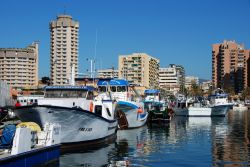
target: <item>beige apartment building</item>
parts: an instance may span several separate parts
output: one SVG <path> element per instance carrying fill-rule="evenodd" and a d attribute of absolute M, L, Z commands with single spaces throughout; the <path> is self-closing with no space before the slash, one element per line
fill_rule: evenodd
<path fill-rule="evenodd" d="M 112 69 L 114 68 L 111 68 L 107 69 L 102 69 L 97 71 L 97 78 L 112 78 L 117 79 L 118 77 L 118 70 Z"/>
<path fill-rule="evenodd" d="M 249 71 L 249 62 L 250 50 L 246 50 L 243 45 L 238 44 L 234 41 L 226 41 L 226 39 L 223 43 L 217 44 L 213 44 L 212 47 L 212 81 L 215 88 L 220 88 L 225 89 L 230 87 L 233 88 L 236 93 L 240 92 L 245 88 L 249 86 L 249 80 L 250 78 L 248 77 Z"/>
<path fill-rule="evenodd" d="M 54 21 L 50 22 L 50 66 L 51 64 L 50 72 L 51 80 L 53 85 L 65 85 L 69 84 L 70 77 L 72 72 L 72 67 L 74 63 L 75 70 L 75 73 L 78 73 L 78 44 L 79 38 L 78 40 L 79 32 L 79 22 L 72 20 L 72 17 L 68 15 L 59 15 L 56 21 Z"/>
<path fill-rule="evenodd" d="M 143 86 L 147 88 L 158 88 L 159 86 L 159 74 L 158 76 L 159 70 L 159 59 L 157 59 L 145 53 L 134 53 L 130 55 L 120 55 L 119 58 L 119 70 L 118 68 L 119 74 L 119 78 L 121 78 L 125 79 L 129 81 L 129 83 L 138 85 Z"/>
<path fill-rule="evenodd" d="M 34 87 L 38 85 L 38 59 L 39 55 L 38 50 L 38 44 L 39 43 L 35 42 L 25 48 L 0 48 L 0 80 L 5 81 L 13 87 L 11 88 L 27 88 Z"/>

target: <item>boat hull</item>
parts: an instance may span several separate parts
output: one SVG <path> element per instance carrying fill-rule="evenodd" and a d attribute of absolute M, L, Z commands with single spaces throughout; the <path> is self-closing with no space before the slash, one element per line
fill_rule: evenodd
<path fill-rule="evenodd" d="M 136 103 L 125 101 L 118 101 L 116 105 L 116 111 L 121 111 L 125 114 L 127 122 L 128 123 L 127 128 L 137 128 L 142 126 L 145 125 L 147 120 L 148 114 L 144 109 L 143 103 Z M 140 107 L 142 111 L 140 114 L 138 111 L 139 107 Z"/>
<path fill-rule="evenodd" d="M 190 107 L 187 109 L 179 110 L 176 112 L 175 113 L 176 115 L 189 116 L 199 116 L 203 117 L 202 116 L 206 117 L 215 116 L 225 116 L 228 112 L 231 106 L 232 105 L 216 105 L 218 106 L 206 107 Z"/>
<path fill-rule="evenodd" d="M 69 145 L 70 144 L 89 143 L 92 141 L 97 141 L 100 139 L 104 139 L 111 136 L 116 134 L 117 128 L 117 120 L 109 120 L 88 111 L 76 108 L 59 107 L 53 106 L 47 106 L 31 106 L 19 107 L 14 110 L 18 118 L 19 117 L 21 121 L 30 121 L 35 122 L 43 128 L 46 122 L 57 123 L 61 125 L 61 143 Z"/>
<path fill-rule="evenodd" d="M 188 108 L 180 108 L 174 107 L 173 110 L 175 115 L 178 116 L 188 116 Z"/>
<path fill-rule="evenodd" d="M 238 106 L 240 107 L 236 106 L 233 106 L 233 110 L 236 111 L 247 111 L 248 109 L 248 107 L 246 106 Z"/>
<path fill-rule="evenodd" d="M 28 167 L 33 166 L 59 166 L 60 149 L 60 145 L 58 143 L 57 145 L 41 147 L 42 148 L 37 148 L 33 149 L 30 151 L 25 152 L 15 155 L 9 155 L 3 158 L 0 158 L 0 161 L 1 167 L 5 167 L 22 166 Z"/>
<path fill-rule="evenodd" d="M 232 106 L 233 105 L 215 105 L 217 106 L 213 106 L 212 109 L 211 116 L 225 116 L 228 112 Z"/>

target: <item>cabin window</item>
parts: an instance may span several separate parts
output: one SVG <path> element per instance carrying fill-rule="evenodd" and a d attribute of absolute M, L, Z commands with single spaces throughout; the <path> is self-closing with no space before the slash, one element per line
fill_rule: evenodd
<path fill-rule="evenodd" d="M 111 114 L 109 108 L 106 108 L 107 113 L 111 118 Z"/>
<path fill-rule="evenodd" d="M 111 86 L 111 90 L 112 92 L 116 92 L 116 86 Z"/>
<path fill-rule="evenodd" d="M 117 86 L 117 92 L 126 92 L 126 87 L 124 86 Z"/>
<path fill-rule="evenodd" d="M 76 98 L 83 98 L 81 97 L 85 98 L 87 93 L 87 90 L 47 90 L 45 94 L 45 97 L 48 98 L 67 98 L 71 97 Z"/>
<path fill-rule="evenodd" d="M 96 105 L 95 108 L 95 113 L 98 115 L 102 116 L 102 106 L 100 105 Z"/>
<path fill-rule="evenodd" d="M 99 86 L 99 91 L 102 92 L 106 92 L 107 90 L 106 86 Z"/>
<path fill-rule="evenodd" d="M 88 100 L 93 100 L 94 94 L 93 96 L 93 92 L 88 92 L 87 99 Z"/>

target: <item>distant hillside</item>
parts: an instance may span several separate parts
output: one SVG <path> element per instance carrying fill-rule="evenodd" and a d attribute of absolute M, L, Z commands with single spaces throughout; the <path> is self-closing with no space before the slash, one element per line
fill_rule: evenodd
<path fill-rule="evenodd" d="M 199 79 L 199 83 L 201 83 L 209 81 L 208 79 Z"/>

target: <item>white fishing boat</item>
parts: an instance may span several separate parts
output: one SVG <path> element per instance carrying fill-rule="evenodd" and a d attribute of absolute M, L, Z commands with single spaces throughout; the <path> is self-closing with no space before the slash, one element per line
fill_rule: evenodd
<path fill-rule="evenodd" d="M 110 99 L 102 100 L 94 100 L 94 88 L 89 86 L 46 86 L 45 89 L 45 94 L 44 98 L 38 99 L 37 105 L 32 105 L 16 107 L 15 110 L 16 115 L 20 118 L 20 120 L 25 122 L 30 121 L 35 122 L 44 128 L 45 123 L 48 122 L 60 124 L 62 129 L 61 138 L 62 148 L 66 149 L 74 145 L 76 146 L 80 144 L 85 145 L 94 144 L 94 143 L 113 138 L 116 134 L 117 126 L 117 121 L 115 117 L 112 101 Z"/>
<path fill-rule="evenodd" d="M 216 91 L 211 95 L 210 95 L 208 99 L 209 101 L 205 103 L 201 102 L 201 101 L 190 104 L 190 100 L 187 104 L 184 112 L 175 112 L 176 115 L 189 116 L 225 116 L 233 105 L 233 103 L 229 103 L 228 98 L 228 94 L 224 93 L 223 91 L 219 89 L 220 90 Z M 191 105 L 188 105 L 189 104 Z"/>
<path fill-rule="evenodd" d="M 188 114 L 188 107 L 187 100 L 185 96 L 181 94 L 178 94 L 175 102 L 171 103 L 169 103 L 169 108 L 171 108 L 174 112 L 175 115 L 180 116 L 187 116 Z"/>
<path fill-rule="evenodd" d="M 233 105 L 233 110 L 236 111 L 247 111 L 248 109 L 248 107 L 243 103 L 238 103 Z"/>
<path fill-rule="evenodd" d="M 142 99 L 136 92 L 136 91 L 133 86 L 130 86 L 128 82 L 126 80 L 120 79 L 116 79 L 114 80 L 99 80 L 98 85 L 99 92 L 102 92 L 99 97 L 103 98 L 101 99 L 106 99 L 106 98 L 111 96 L 113 100 L 114 100 L 116 104 L 115 111 L 117 112 L 119 128 L 122 129 L 132 128 L 136 128 L 145 125 L 145 124 L 147 120 L 148 114 L 144 109 L 144 102 L 143 104 Z"/>

